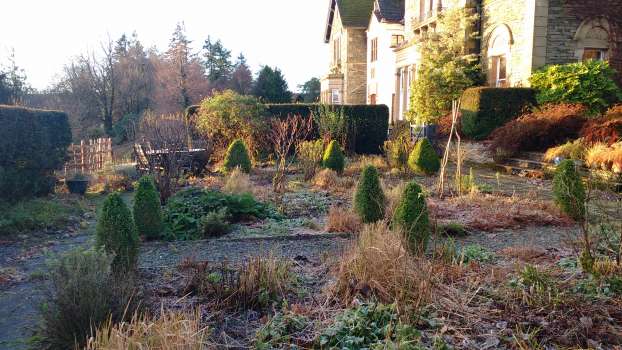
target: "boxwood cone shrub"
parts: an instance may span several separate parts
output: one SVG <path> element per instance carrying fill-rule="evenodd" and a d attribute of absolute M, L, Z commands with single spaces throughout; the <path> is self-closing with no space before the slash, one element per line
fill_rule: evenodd
<path fill-rule="evenodd" d="M 363 223 L 372 223 L 382 219 L 384 217 L 385 197 L 380 184 L 378 172 L 374 166 L 368 165 L 363 170 L 355 193 L 354 202 L 355 210 Z"/>
<path fill-rule="evenodd" d="M 135 196 L 134 203 L 133 212 L 135 224 L 139 235 L 143 235 L 149 239 L 155 239 L 159 237 L 162 232 L 162 212 L 160 200 L 160 196 L 155 186 L 152 178 L 148 176 L 143 176 L 139 181 Z"/>
<path fill-rule="evenodd" d="M 575 220 L 579 221 L 585 219 L 585 204 L 586 196 L 585 189 L 580 176 L 573 161 L 568 159 L 561 162 L 556 169 L 553 181 L 553 190 L 555 202 L 563 212 Z"/>
<path fill-rule="evenodd" d="M 430 234 L 430 226 L 427 206 L 422 188 L 414 181 L 408 184 L 404 190 L 402 197 L 395 211 L 393 219 L 393 225 L 403 231 L 409 244 L 410 248 L 413 252 L 424 252 L 427 246 Z"/>
<path fill-rule="evenodd" d="M 136 266 L 139 243 L 139 239 L 131 212 L 118 193 L 112 193 L 105 200 L 99 217 L 96 229 L 96 246 L 103 249 L 109 254 L 114 255 L 113 268 L 119 272 L 131 270 Z"/>
<path fill-rule="evenodd" d="M 437 172 L 440 168 L 440 160 L 430 141 L 426 137 L 417 142 L 409 157 L 408 164 L 411 170 L 412 170 L 416 173 L 427 175 L 431 175 Z"/>
<path fill-rule="evenodd" d="M 248 151 L 244 141 L 240 139 L 235 139 L 228 148 L 226 153 L 224 163 L 224 167 L 227 172 L 231 171 L 237 167 L 239 167 L 242 171 L 246 173 L 250 173 L 252 165 Z"/>
<path fill-rule="evenodd" d="M 336 171 L 338 173 L 342 173 L 344 169 L 345 165 L 345 157 L 341 148 L 337 141 L 332 140 L 329 145 L 325 151 L 323 157 L 323 167 Z"/>

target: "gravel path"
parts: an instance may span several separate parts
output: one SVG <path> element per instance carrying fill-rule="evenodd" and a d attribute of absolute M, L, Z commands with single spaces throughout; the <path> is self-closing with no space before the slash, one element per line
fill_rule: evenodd
<path fill-rule="evenodd" d="M 45 295 L 42 290 L 43 279 L 36 276 L 45 273 L 46 259 L 81 246 L 92 246 L 92 239 L 87 233 L 75 236 L 68 237 L 64 235 L 56 236 L 49 236 L 40 241 L 32 240 L 9 244 L 0 245 L 0 269 L 11 271 L 10 275 L 14 278 L 6 284 L 0 284 L 0 349 L 29 349 L 27 342 L 32 335 L 34 329 L 39 321 L 39 308 Z"/>

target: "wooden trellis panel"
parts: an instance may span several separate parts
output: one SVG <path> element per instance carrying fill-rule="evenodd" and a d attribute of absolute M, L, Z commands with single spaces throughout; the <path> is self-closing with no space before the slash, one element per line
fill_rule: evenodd
<path fill-rule="evenodd" d="M 112 142 L 111 138 L 98 138 L 100 139 L 83 140 L 78 144 L 73 144 L 69 146 L 68 153 L 69 159 L 65 165 L 65 173 L 73 173 L 78 172 L 86 174 L 92 173 L 103 169 L 106 164 L 112 162 Z"/>

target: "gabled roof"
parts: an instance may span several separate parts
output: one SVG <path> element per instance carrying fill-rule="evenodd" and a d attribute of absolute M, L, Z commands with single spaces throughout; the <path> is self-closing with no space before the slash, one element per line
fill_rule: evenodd
<path fill-rule="evenodd" d="M 372 12 L 374 7 L 374 0 L 330 0 L 330 4 L 325 34 L 325 42 L 329 41 L 335 13 L 338 8 L 342 24 L 345 27 L 358 27 L 363 28 L 367 27 Z"/>
<path fill-rule="evenodd" d="M 405 7 L 405 0 L 376 0 L 377 4 L 377 7 L 374 13 L 379 21 L 383 21 L 387 22 L 396 23 L 402 22 L 404 19 Z"/>

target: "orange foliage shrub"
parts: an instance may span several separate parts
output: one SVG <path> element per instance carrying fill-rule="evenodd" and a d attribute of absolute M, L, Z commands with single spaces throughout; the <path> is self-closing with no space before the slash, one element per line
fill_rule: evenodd
<path fill-rule="evenodd" d="M 622 140 L 622 105 L 616 105 L 609 110 L 604 117 L 591 120 L 585 125 L 581 131 L 581 136 L 585 141 L 588 144 L 604 143 L 608 145 L 611 145 Z"/>
<path fill-rule="evenodd" d="M 552 146 L 558 145 L 572 139 L 576 139 L 586 120 L 587 109 L 583 106 L 578 104 L 559 104 L 555 105 L 548 105 L 537 111 L 524 115 L 517 119 L 509 122 L 496 130 L 491 134 L 491 143 L 490 148 L 496 158 L 510 157 L 524 151 L 542 151 Z"/>

